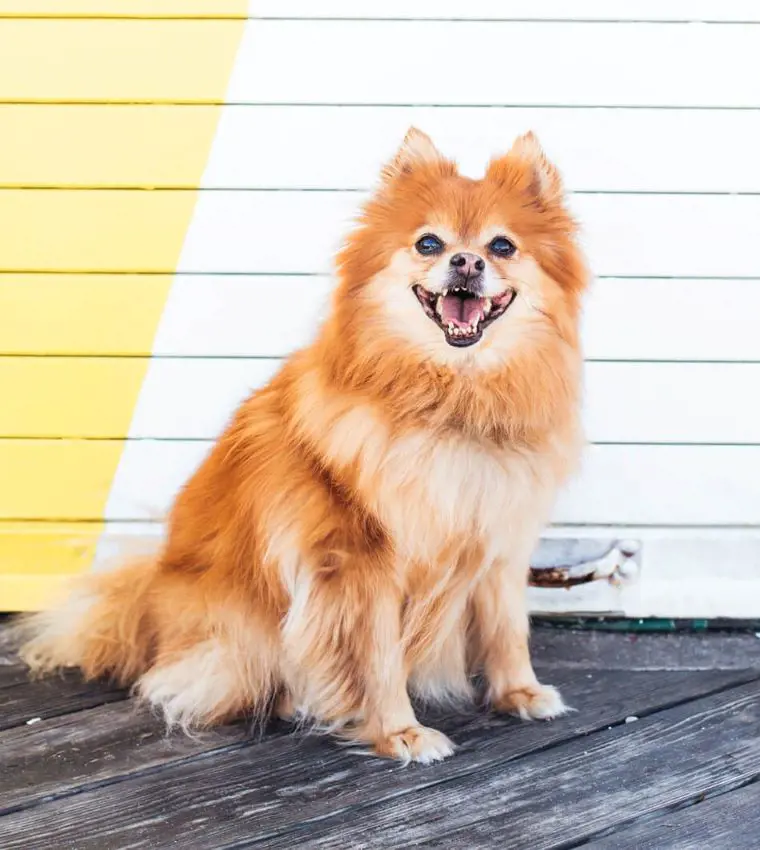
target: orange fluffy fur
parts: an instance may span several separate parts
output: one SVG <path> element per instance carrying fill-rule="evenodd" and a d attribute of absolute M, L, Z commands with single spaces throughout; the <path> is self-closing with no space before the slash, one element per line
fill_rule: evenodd
<path fill-rule="evenodd" d="M 408 695 L 451 700 L 469 696 L 473 675 L 483 673 L 493 708 L 529 717 L 551 717 L 566 710 L 556 690 L 538 683 L 530 663 L 525 599 L 529 558 L 558 488 L 576 464 L 583 442 L 578 419 L 581 365 L 578 337 L 579 301 L 588 279 L 558 175 L 531 134 L 522 137 L 476 181 L 461 176 L 422 133 L 412 128 L 338 257 L 338 279 L 330 315 L 313 345 L 290 357 L 276 377 L 242 405 L 208 457 L 180 493 L 171 512 L 167 541 L 157 557 L 87 578 L 60 609 L 33 616 L 23 655 L 35 672 L 76 665 L 89 678 L 111 676 L 163 711 L 169 726 L 204 726 L 245 714 L 299 715 L 370 745 L 377 754 L 429 763 L 453 752 L 445 735 L 419 725 Z M 517 293 L 513 304 L 468 348 L 450 346 L 412 292 L 417 283 L 435 291 L 443 268 L 455 250 L 486 256 L 490 286 Z M 445 245 L 443 256 L 423 257 L 413 246 L 422 233 L 438 233 Z M 496 234 L 506 235 L 518 249 L 508 259 L 488 255 L 487 242 Z"/>

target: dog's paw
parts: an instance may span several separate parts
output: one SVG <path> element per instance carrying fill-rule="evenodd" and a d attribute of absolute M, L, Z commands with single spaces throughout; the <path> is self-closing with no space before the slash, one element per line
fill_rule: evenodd
<path fill-rule="evenodd" d="M 453 743 L 443 734 L 432 728 L 416 725 L 385 737 L 375 742 L 375 753 L 380 756 L 394 758 L 406 764 L 412 761 L 427 765 L 440 761 L 454 753 L 455 748 Z"/>
<path fill-rule="evenodd" d="M 563 701 L 559 691 L 551 686 L 538 684 L 509 691 L 494 698 L 492 702 L 495 711 L 514 715 L 526 720 L 550 720 L 572 711 Z"/>

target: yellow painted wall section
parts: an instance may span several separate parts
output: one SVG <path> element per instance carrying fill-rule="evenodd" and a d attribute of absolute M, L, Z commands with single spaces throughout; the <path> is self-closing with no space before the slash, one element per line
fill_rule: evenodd
<path fill-rule="evenodd" d="M 153 341 L 154 317 L 162 308 L 172 280 L 171 275 L 120 274 L 116 275 L 82 274 L 77 275 L 0 273 L 0 355 L 37 355 L 42 354 L 85 355 L 150 355 Z"/>
<path fill-rule="evenodd" d="M 0 525 L 0 600 L 11 600 L 15 610 L 32 610 L 53 600 L 56 595 L 71 578 L 89 568 L 102 527 L 100 523 L 13 523 L 7 522 Z"/>
<path fill-rule="evenodd" d="M 247 0 L 0 0 L 0 17 L 57 17 L 156 18 L 245 18 L 247 14 Z"/>
<path fill-rule="evenodd" d="M 174 20 L 65 18 L 55 19 L 4 19 L 0 32 L 0 102 L 118 102 L 223 103 L 229 75 L 244 26 L 243 20 Z M 189 139 L 188 144 L 200 143 Z"/>
<path fill-rule="evenodd" d="M 0 572 L 0 599 L 14 599 L 16 610 L 33 610 L 54 601 L 78 575 L 90 568 L 94 551 L 103 533 L 101 523 L 85 522 L 7 522 L 0 524 L 0 563 L 3 568 Z M 154 550 L 159 536 L 156 530 L 151 533 L 142 528 L 126 530 L 110 526 L 106 533 L 119 554 L 119 561 L 124 557 L 138 556 Z"/>
<path fill-rule="evenodd" d="M 0 224 L 3 228 L 3 249 L 0 253 L 0 271 L 61 271 L 82 272 L 105 271 L 174 271 L 197 198 L 197 191 L 96 190 L 92 191 L 60 189 L 5 189 L 0 192 Z M 205 144 L 205 153 L 210 147 L 216 122 L 209 122 L 204 135 L 196 137 L 192 144 Z M 145 321 L 150 327 L 152 312 L 148 307 Z M 199 164 L 198 181 L 204 166 Z M 163 305 L 163 298 L 158 295 L 159 304 Z"/>
<path fill-rule="evenodd" d="M 102 519 L 112 480 L 122 452 L 123 442 L 114 440 L 16 439 L 12 440 L 0 440 L 0 468 L 3 474 L 0 483 L 0 515 L 6 520 L 93 520 Z"/>
<path fill-rule="evenodd" d="M 13 188 L 12 172 L 27 175 L 47 170 L 40 164 L 41 146 L 16 143 L 3 151 L 0 174 L 11 177 L 0 190 L 0 228 L 3 232 L 2 269 L 34 273 L 0 275 L 0 348 L 6 353 L 46 354 L 59 347 L 93 347 L 101 339 L 126 352 L 150 352 L 172 280 L 171 275 L 126 278 L 108 290 L 108 281 L 88 273 L 121 264 L 138 272 L 159 269 L 175 271 L 196 201 L 197 191 L 171 192 L 147 219 L 140 192 L 128 193 L 129 200 L 106 197 L 100 190 L 76 192 Z M 126 437 L 148 361 L 129 361 L 117 366 L 119 380 L 103 381 L 96 365 L 60 368 L 55 378 L 41 380 L 29 360 L 6 361 L 0 367 L 0 388 L 13 396 L 1 417 L 5 431 L 18 431 L 0 445 L 0 610 L 28 610 L 44 605 L 53 586 L 48 574 L 67 575 L 87 569 L 92 561 L 108 496 L 124 441 L 30 440 L 56 430 L 64 437 L 68 425 L 101 420 L 105 410 L 109 430 Z M 230 20 L 6 20 L 0 28 L 0 102 L 75 100 L 111 101 L 174 100 L 223 102 L 244 26 L 247 2 L 219 4 L 219 15 L 240 15 Z M 134 169 L 137 156 L 150 158 L 154 174 L 177 174 L 175 151 L 179 151 L 184 184 L 199 187 L 216 131 L 219 110 L 209 109 L 195 119 L 190 133 L 185 121 L 167 122 L 153 138 L 143 138 L 136 152 L 132 133 L 114 134 L 107 161 L 117 177 L 121 161 Z M 93 519 L 83 537 L 75 536 L 58 573 L 50 553 L 61 551 L 61 536 L 71 532 L 59 526 L 40 535 L 38 522 L 28 533 L 20 533 L 19 522 Z M 98 162 L 100 139 L 91 139 L 88 115 L 83 111 L 66 130 L 63 143 L 82 147 L 69 160 L 76 163 L 91 155 Z M 186 15 L 210 10 L 211 3 L 167 4 Z M 60 3 L 65 10 L 85 14 L 87 3 Z M 49 12 L 45 3 L 23 4 L 29 14 Z M 129 3 L 134 14 L 150 11 L 148 3 Z M 14 13 L 21 5 L 5 3 L 0 12 Z M 35 281 L 24 295 L 19 289 Z M 40 300 L 47 290 L 51 302 Z M 82 275 L 59 274 L 78 270 Z"/>
<path fill-rule="evenodd" d="M 3 129 L 3 154 L 0 160 L 0 185 L 7 187 L 30 187 L 70 186 L 79 187 L 120 186 L 150 188 L 157 186 L 191 188 L 197 185 L 200 149 L 187 140 L 206 137 L 209 126 L 216 126 L 221 107 L 204 105 L 183 106 L 90 104 L 34 104 L 0 104 L 0 125 Z"/>
<path fill-rule="evenodd" d="M 0 408 L 0 438 L 17 437 L 124 438 L 147 367 L 144 358 L 62 357 L 40 357 L 0 357 L 0 398 L 4 400 Z"/>

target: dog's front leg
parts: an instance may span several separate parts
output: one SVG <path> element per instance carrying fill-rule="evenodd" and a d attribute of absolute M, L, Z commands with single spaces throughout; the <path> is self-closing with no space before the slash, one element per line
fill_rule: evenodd
<path fill-rule="evenodd" d="M 527 563 L 518 567 L 503 561 L 496 563 L 481 581 L 473 594 L 473 618 L 475 627 L 476 655 L 488 681 L 490 703 L 496 711 L 518 715 L 524 719 L 550 719 L 569 711 L 555 687 L 540 684 L 532 667 L 529 648 L 529 621 L 527 603 Z"/>
<path fill-rule="evenodd" d="M 316 571 L 301 578 L 310 585 L 302 590 L 303 601 L 286 619 L 283 638 L 295 675 L 290 688 L 298 704 L 319 722 L 356 741 L 370 744 L 377 755 L 424 763 L 438 761 L 453 753 L 453 746 L 444 734 L 419 724 L 408 696 L 406 666 L 401 640 L 402 595 L 390 571 L 385 571 L 375 563 L 366 565 L 353 561 L 336 569 Z"/>

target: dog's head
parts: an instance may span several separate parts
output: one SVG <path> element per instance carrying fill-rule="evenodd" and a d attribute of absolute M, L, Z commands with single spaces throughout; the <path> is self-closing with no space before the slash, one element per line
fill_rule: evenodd
<path fill-rule="evenodd" d="M 576 227 L 566 208 L 561 178 L 531 133 L 519 138 L 507 154 L 491 161 L 482 180 L 473 180 L 460 175 L 454 163 L 441 155 L 427 135 L 412 127 L 394 159 L 383 169 L 380 183 L 338 259 L 341 283 L 337 292 L 336 306 L 347 335 L 415 350 L 416 356 L 439 365 L 500 368 L 519 350 L 549 333 L 575 345 L 579 297 L 586 283 L 586 270 L 575 241 Z"/>

